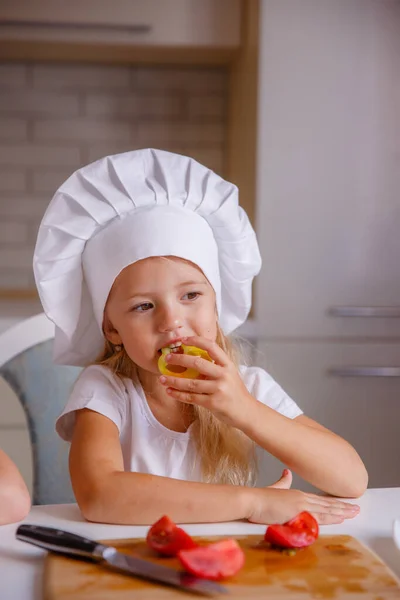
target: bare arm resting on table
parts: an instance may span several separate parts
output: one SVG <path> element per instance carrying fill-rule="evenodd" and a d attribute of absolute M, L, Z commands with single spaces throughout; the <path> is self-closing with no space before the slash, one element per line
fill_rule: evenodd
<path fill-rule="evenodd" d="M 305 509 L 318 515 L 320 522 L 329 523 L 339 522 L 356 514 L 352 506 L 333 498 L 326 498 L 304 493 L 296 490 L 264 488 L 250 488 L 183 481 L 164 477 L 138 473 L 124 472 L 123 461 L 118 429 L 107 417 L 87 409 L 77 411 L 70 455 L 70 473 L 75 496 L 84 517 L 90 521 L 120 524 L 151 524 L 165 513 L 176 522 L 214 522 L 244 519 L 262 523 L 283 522 Z"/>
<path fill-rule="evenodd" d="M 273 455 L 297 473 L 304 479 L 325 492 L 341 497 L 355 498 L 361 496 L 365 492 L 368 481 L 368 475 L 363 463 L 354 448 L 342 438 L 306 416 L 302 415 L 293 420 L 283 416 L 272 409 L 254 400 L 249 404 L 245 423 L 239 428 L 260 446 Z"/>
<path fill-rule="evenodd" d="M 16 466 L 6 453 L 0 450 L 0 525 L 17 522 L 23 519 L 28 514 L 31 504 L 29 493 L 24 481 Z"/>

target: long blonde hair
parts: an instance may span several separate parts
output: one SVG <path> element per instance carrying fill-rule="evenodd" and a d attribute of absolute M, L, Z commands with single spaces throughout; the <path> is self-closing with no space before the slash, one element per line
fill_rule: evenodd
<path fill-rule="evenodd" d="M 192 431 L 192 435 L 201 460 L 201 466 L 203 481 L 213 483 L 220 483 L 238 485 L 254 485 L 257 470 L 254 443 L 241 431 L 225 424 L 205 408 L 193 404 L 194 420 Z M 106 339 L 103 353 L 97 358 L 96 363 L 106 366 L 117 375 L 122 378 L 129 378 L 138 382 L 138 374 L 137 367 L 130 358 L 123 348 L 116 350 L 115 346 Z M 240 363 L 239 351 L 232 341 L 228 339 L 218 326 L 216 341 L 238 368 Z"/>

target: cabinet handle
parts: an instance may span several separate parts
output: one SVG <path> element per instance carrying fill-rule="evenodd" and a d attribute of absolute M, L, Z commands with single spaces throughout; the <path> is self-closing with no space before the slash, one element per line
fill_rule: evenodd
<path fill-rule="evenodd" d="M 368 306 L 335 306 L 328 309 L 328 314 L 337 317 L 366 317 L 389 318 L 400 318 L 400 306 L 382 306 L 378 307 Z"/>
<path fill-rule="evenodd" d="M 330 375 L 340 377 L 400 377 L 400 367 L 333 367 L 327 370 Z"/>
<path fill-rule="evenodd" d="M 80 22 L 61 22 L 39 21 L 7 20 L 0 20 L 0 28 L 15 27 L 27 27 L 33 29 L 41 28 L 55 30 L 90 30 L 98 32 L 105 31 L 111 31 L 138 34 L 149 34 L 152 30 L 152 26 L 148 24 L 135 24 L 129 25 L 123 24 L 119 24 Z"/>

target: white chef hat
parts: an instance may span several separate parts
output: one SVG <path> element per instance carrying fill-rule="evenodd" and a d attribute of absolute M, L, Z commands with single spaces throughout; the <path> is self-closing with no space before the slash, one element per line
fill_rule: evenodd
<path fill-rule="evenodd" d="M 246 320 L 251 304 L 251 283 L 262 265 L 255 234 L 245 212 L 238 204 L 237 188 L 191 158 L 155 149 L 144 149 L 106 157 L 76 171 L 58 190 L 51 201 L 40 226 L 33 261 L 35 279 L 44 310 L 55 325 L 54 359 L 57 363 L 84 366 L 95 360 L 105 344 L 102 328 L 104 306 L 115 278 L 128 265 L 150 256 L 176 256 L 190 261 L 199 266 L 215 290 L 220 326 L 225 333 L 230 333 Z"/>

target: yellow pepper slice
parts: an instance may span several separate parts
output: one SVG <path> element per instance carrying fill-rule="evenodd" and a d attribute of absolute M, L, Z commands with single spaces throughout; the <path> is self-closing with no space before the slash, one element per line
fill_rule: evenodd
<path fill-rule="evenodd" d="M 194 369 L 186 368 L 179 365 L 175 365 L 167 364 L 165 359 L 168 354 L 173 353 L 168 346 L 167 348 L 162 348 L 162 353 L 158 360 L 158 369 L 163 375 L 184 378 L 195 379 L 199 377 L 200 373 Z M 200 356 L 204 359 L 213 362 L 207 351 L 194 346 L 189 346 L 182 344 L 180 348 L 182 349 L 184 354 L 195 356 Z"/>

